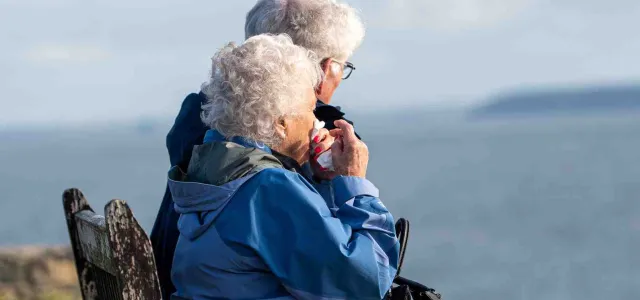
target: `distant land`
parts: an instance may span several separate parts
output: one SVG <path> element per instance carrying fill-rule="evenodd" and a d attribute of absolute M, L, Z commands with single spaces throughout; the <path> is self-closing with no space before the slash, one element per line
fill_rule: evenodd
<path fill-rule="evenodd" d="M 593 85 L 571 88 L 540 88 L 528 90 L 513 91 L 495 96 L 483 105 L 471 110 L 470 117 L 492 117 L 516 115 L 530 115 L 567 114 L 602 113 L 614 111 L 635 111 L 640 112 L 640 84 L 628 85 Z"/>

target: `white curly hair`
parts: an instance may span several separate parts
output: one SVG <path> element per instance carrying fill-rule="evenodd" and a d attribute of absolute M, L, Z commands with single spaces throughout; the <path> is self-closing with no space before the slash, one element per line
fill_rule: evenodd
<path fill-rule="evenodd" d="M 347 4 L 339 3 L 335 0 L 259 0 L 246 16 L 245 29 L 245 38 L 265 33 L 277 34 L 285 33 L 290 36 L 295 44 L 315 52 L 319 59 L 333 58 L 346 61 L 361 44 L 365 34 L 365 27 L 356 10 Z"/>
<path fill-rule="evenodd" d="M 314 53 L 294 44 L 291 38 L 285 34 L 275 35 L 262 34 L 249 38 L 240 47 L 230 43 L 217 52 L 212 59 L 212 69 L 209 81 L 203 84 L 202 91 L 207 97 L 207 102 L 203 105 L 202 120 L 208 126 L 216 130 L 226 137 L 241 136 L 273 147 L 282 141 L 275 131 L 275 123 L 282 118 L 296 115 L 303 109 L 309 90 L 318 85 L 321 80 L 322 74 Z"/>

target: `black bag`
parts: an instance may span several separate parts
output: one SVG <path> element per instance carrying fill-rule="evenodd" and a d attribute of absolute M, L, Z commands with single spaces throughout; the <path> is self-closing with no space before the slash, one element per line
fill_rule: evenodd
<path fill-rule="evenodd" d="M 394 279 L 392 287 L 385 297 L 385 300 L 442 300 L 441 295 L 431 288 L 419 283 L 400 276 L 401 267 L 402 267 L 407 246 L 409 231 L 409 221 L 401 217 L 396 223 L 396 232 L 399 240 L 400 246 L 399 261 L 397 273 Z"/>

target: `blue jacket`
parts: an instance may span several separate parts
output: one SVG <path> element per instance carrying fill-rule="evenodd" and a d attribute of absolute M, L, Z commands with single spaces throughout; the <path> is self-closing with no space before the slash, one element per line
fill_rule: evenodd
<path fill-rule="evenodd" d="M 178 226 L 180 233 L 173 260 L 172 279 L 177 290 L 174 299 L 382 299 L 391 286 L 398 263 L 399 245 L 396 237 L 393 217 L 378 199 L 378 190 L 367 179 L 352 177 L 337 177 L 332 181 L 333 198 L 324 199 L 304 177 L 281 167 L 268 148 L 257 149 L 255 144 L 243 139 L 224 141 L 219 134 L 208 135 L 204 145 L 195 147 L 187 172 L 175 166 L 170 172 L 169 183 L 176 210 L 180 215 Z M 332 212 L 329 205 L 337 208 Z"/>
<path fill-rule="evenodd" d="M 206 101 L 206 97 L 202 92 L 190 94 L 186 97 L 171 129 L 166 138 L 166 144 L 169 154 L 171 166 L 181 165 L 184 169 L 190 161 L 193 147 L 201 144 L 208 128 L 201 122 L 200 116 L 202 111 L 201 107 Z M 175 248 L 179 234 L 177 224 L 179 215 L 174 209 L 174 204 L 168 185 L 166 190 L 150 235 L 163 296 L 166 300 L 175 290 L 170 277 Z M 345 119 L 339 108 L 317 102 L 316 116 L 320 121 L 325 121 L 329 130 L 333 125 L 333 121 L 337 119 Z M 331 188 L 325 184 L 316 187 L 324 193 Z"/>

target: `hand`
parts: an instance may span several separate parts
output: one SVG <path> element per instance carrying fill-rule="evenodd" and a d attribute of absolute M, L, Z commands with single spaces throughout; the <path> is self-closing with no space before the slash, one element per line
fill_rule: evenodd
<path fill-rule="evenodd" d="M 311 145 L 311 154 L 312 158 L 313 158 L 326 151 L 330 149 L 336 138 L 330 134 L 326 128 L 322 128 L 315 137 L 312 138 Z"/>
<path fill-rule="evenodd" d="M 331 148 L 332 152 L 334 169 L 338 175 L 360 177 L 364 178 L 366 175 L 369 157 L 368 147 L 356 137 L 353 126 L 343 120 L 337 120 L 334 124 L 339 128 L 330 132 L 336 139 Z"/>
<path fill-rule="evenodd" d="M 328 130 L 324 128 L 322 128 L 315 137 L 312 138 L 311 147 L 311 159 L 310 161 L 312 168 L 314 174 L 317 178 L 325 180 L 330 180 L 338 175 L 334 172 L 329 171 L 323 168 L 318 164 L 316 160 L 318 155 L 330 149 L 335 140 L 334 136 L 332 136 Z"/>

